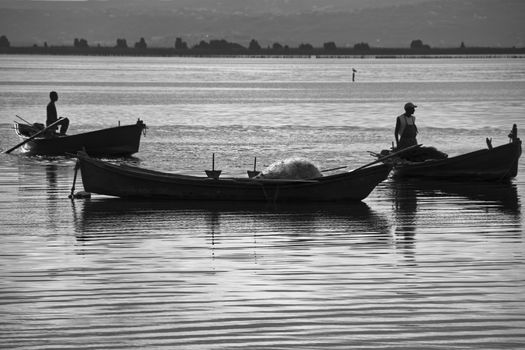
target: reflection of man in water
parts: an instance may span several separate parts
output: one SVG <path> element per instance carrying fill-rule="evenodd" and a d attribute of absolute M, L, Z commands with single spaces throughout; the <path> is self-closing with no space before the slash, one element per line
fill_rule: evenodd
<path fill-rule="evenodd" d="M 58 94 L 54 91 L 50 91 L 50 101 L 47 107 L 47 113 L 46 126 L 50 125 L 58 120 L 57 112 L 56 108 L 55 103 L 58 99 Z M 60 135 L 65 135 L 69 125 L 69 119 L 65 118 L 60 122 L 56 126 L 51 129 L 55 132 L 59 124 L 60 126 Z"/>
<path fill-rule="evenodd" d="M 395 131 L 395 136 L 397 147 L 398 149 L 402 149 L 410 146 L 417 145 L 417 141 L 416 136 L 418 132 L 415 122 L 415 117 L 413 114 L 417 106 L 410 102 L 409 102 L 404 105 L 405 113 L 397 117 Z"/>
<path fill-rule="evenodd" d="M 416 188 L 409 183 L 403 182 L 391 182 L 392 188 L 392 197 L 394 200 L 395 209 L 394 214 L 396 226 L 395 228 L 396 244 L 396 248 L 399 248 L 408 262 L 415 263 L 415 241 L 416 229 L 418 226 L 417 218 L 418 206 L 418 200 Z"/>

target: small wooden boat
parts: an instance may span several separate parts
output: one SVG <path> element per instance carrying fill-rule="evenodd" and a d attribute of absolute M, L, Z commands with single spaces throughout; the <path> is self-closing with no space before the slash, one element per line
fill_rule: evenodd
<path fill-rule="evenodd" d="M 488 148 L 448 158 L 440 159 L 436 160 L 432 159 L 414 162 L 400 157 L 393 160 L 391 159 L 387 162 L 393 165 L 393 176 L 400 178 L 416 177 L 420 178 L 466 180 L 503 181 L 516 177 L 518 170 L 518 162 L 522 152 L 521 141 L 517 136 L 517 129 L 514 127 L 510 135 L 509 133 L 510 143 L 496 147 L 492 147 L 491 140 L 487 139 Z M 410 154 L 407 154 L 402 156 L 410 159 Z"/>
<path fill-rule="evenodd" d="M 388 177 L 391 166 L 383 164 L 362 168 L 349 172 L 305 180 L 285 179 L 241 178 L 215 178 L 182 175 L 160 172 L 122 164 L 119 165 L 91 158 L 85 152 L 78 152 L 78 159 L 82 180 L 85 191 L 105 195 L 127 198 L 184 200 L 225 201 L 264 201 L 275 202 L 298 201 L 359 201 L 365 199 L 377 185 Z"/>
<path fill-rule="evenodd" d="M 147 126 L 139 119 L 136 124 L 114 127 L 83 133 L 71 135 L 42 135 L 32 139 L 25 143 L 21 146 L 22 152 L 28 155 L 61 156 L 69 153 L 74 154 L 81 150 L 85 149 L 90 154 L 94 156 L 127 156 L 139 151 L 140 137 Z M 24 124 L 15 122 L 15 131 L 22 140 L 27 140 L 40 131 L 43 127 L 39 128 L 33 125 Z"/>

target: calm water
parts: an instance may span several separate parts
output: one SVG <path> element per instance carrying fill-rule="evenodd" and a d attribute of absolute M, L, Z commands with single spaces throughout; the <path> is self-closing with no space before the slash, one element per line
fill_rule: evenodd
<path fill-rule="evenodd" d="M 16 154 L 0 156 L 0 347 L 32 349 L 63 348 L 79 349 L 180 348 L 208 349 L 257 348 L 286 349 L 522 349 L 525 345 L 525 253 L 522 199 L 525 194 L 525 164 L 521 160 L 519 177 L 509 184 L 405 182 L 384 181 L 362 204 L 285 205 L 220 203 L 182 203 L 127 201 L 94 195 L 90 200 L 67 200 L 73 180 L 74 160 L 31 158 Z M 393 125 L 406 101 L 418 103 L 419 141 L 453 155 L 485 147 L 485 137 L 492 137 L 494 146 L 505 143 L 512 124 L 525 121 L 525 59 L 223 59 L 0 56 L 0 150 L 18 143 L 11 126 L 16 114 L 30 121 L 44 121 L 49 90 L 59 91 L 58 113 L 71 118 L 71 134 L 143 119 L 150 126 L 135 157 L 124 161 L 159 170 L 198 174 L 211 167 L 211 154 L 216 153 L 216 166 L 227 175 L 244 176 L 256 156 L 258 168 L 289 156 L 307 157 L 324 169 L 345 165 L 352 169 L 373 160 L 367 152 L 389 147 L 393 139 Z M 351 83 L 351 68 L 358 70 L 356 83 Z"/>

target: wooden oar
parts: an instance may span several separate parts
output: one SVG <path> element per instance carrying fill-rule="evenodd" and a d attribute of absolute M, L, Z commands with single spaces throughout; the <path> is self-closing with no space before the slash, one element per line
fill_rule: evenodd
<path fill-rule="evenodd" d="M 33 126 L 33 125 L 23 118 L 17 115 L 15 115 L 15 116 L 25 122 L 27 125 L 32 126 Z"/>
<path fill-rule="evenodd" d="M 419 145 L 414 145 L 403 149 L 399 151 L 392 153 L 386 156 L 380 158 L 376 160 L 353 170 L 351 171 L 357 171 L 383 161 L 390 158 L 394 157 L 406 152 L 422 146 L 422 144 L 417 144 Z M 325 172 L 343 169 L 349 167 L 347 166 L 343 166 L 339 167 L 323 170 L 320 172 Z"/>
<path fill-rule="evenodd" d="M 352 170 L 353 171 L 357 171 L 377 163 L 382 162 L 387 159 L 394 157 L 411 150 L 418 148 L 422 146 L 422 144 L 417 144 L 419 145 L 414 145 L 403 149 L 399 151 L 392 153 L 386 156 L 380 158 L 375 161 L 372 162 L 364 165 L 356 169 Z"/>
<path fill-rule="evenodd" d="M 49 129 L 53 127 L 63 120 L 65 118 L 59 118 L 58 120 L 41 130 L 25 140 L 6 151 L 4 153 L 8 154 L 14 150 L 30 141 L 39 136 Z"/>

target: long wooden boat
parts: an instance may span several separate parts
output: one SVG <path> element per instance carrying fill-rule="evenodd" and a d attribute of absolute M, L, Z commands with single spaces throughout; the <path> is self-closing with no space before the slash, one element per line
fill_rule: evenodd
<path fill-rule="evenodd" d="M 225 201 L 266 201 L 275 202 L 298 201 L 359 201 L 365 199 L 377 185 L 388 177 L 391 166 L 383 164 L 367 167 L 349 172 L 305 180 L 244 178 L 213 178 L 165 173 L 122 164 L 119 165 L 95 159 L 80 151 L 78 157 L 82 180 L 85 191 L 105 195 L 127 198 L 184 200 Z"/>
<path fill-rule="evenodd" d="M 513 137 L 509 143 L 497 147 L 493 147 L 489 144 L 488 148 L 448 158 L 437 160 L 429 160 L 418 162 L 412 162 L 403 160 L 394 161 L 394 166 L 393 173 L 394 177 L 402 178 L 415 177 L 421 178 L 467 180 L 500 181 L 506 181 L 517 176 L 518 170 L 518 162 L 522 152 L 521 141 L 518 137 Z"/>
<path fill-rule="evenodd" d="M 37 137 L 24 144 L 21 148 L 22 152 L 28 155 L 58 156 L 70 153 L 74 154 L 84 149 L 91 155 L 96 156 L 127 156 L 138 152 L 141 136 L 146 126 L 143 121 L 139 119 L 136 124 L 113 127 L 84 133 L 62 136 L 58 135 Z M 28 139 L 39 130 L 32 126 L 15 122 L 15 131 L 21 139 Z"/>

